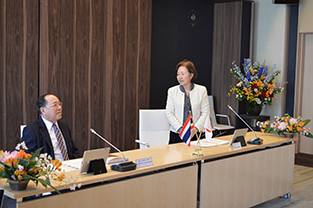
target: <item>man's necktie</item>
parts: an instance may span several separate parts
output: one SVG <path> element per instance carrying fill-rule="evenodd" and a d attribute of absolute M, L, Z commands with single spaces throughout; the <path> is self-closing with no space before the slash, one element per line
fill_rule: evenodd
<path fill-rule="evenodd" d="M 69 160 L 68 154 L 64 143 L 62 138 L 61 133 L 55 124 L 53 124 L 53 129 L 57 139 L 59 146 L 61 150 L 62 155 L 64 160 Z"/>

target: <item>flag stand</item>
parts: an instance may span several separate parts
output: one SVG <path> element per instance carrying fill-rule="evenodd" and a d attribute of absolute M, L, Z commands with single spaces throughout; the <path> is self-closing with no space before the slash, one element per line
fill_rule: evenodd
<path fill-rule="evenodd" d="M 199 137 L 200 139 L 204 126 L 205 122 L 205 119 L 204 122 L 200 131 L 200 135 L 198 136 L 197 132 L 196 131 L 197 143 L 196 147 L 195 152 L 192 153 L 193 157 L 194 155 L 199 157 L 202 156 L 203 156 L 202 149 L 200 142 L 200 141 Z M 207 117 L 209 110 L 207 110 L 205 118 L 207 118 Z M 192 115 L 191 116 L 192 118 Z M 193 121 L 193 118 L 192 119 Z"/>
<path fill-rule="evenodd" d="M 197 156 L 198 157 L 203 156 L 202 150 L 198 134 L 197 135 L 197 131 L 196 130 L 197 143 L 196 147 L 195 152 L 192 153 L 192 156 Z M 192 122 L 193 120 L 192 116 L 191 114 Z M 201 136 L 201 133 L 200 134 Z"/>
<path fill-rule="evenodd" d="M 197 134 L 196 132 L 197 140 L 198 140 L 197 145 L 195 150 L 196 151 L 191 154 L 194 156 L 199 156 L 197 157 L 203 156 L 201 145 L 199 139 L 197 135 Z"/>

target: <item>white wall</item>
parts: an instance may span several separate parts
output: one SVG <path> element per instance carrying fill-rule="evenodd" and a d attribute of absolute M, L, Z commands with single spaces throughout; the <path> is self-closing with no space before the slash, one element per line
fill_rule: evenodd
<path fill-rule="evenodd" d="M 275 63 L 276 65 L 276 70 L 281 70 L 282 73 L 278 76 L 277 81 L 279 82 L 286 81 L 287 62 L 288 40 L 289 11 L 289 6 L 285 5 L 277 4 L 273 4 L 271 0 L 254 0 L 254 23 L 253 40 L 252 61 L 258 61 L 262 64 L 265 59 L 270 70 Z M 285 90 L 283 93 L 278 95 L 274 100 L 272 106 L 267 106 L 262 110 L 261 115 L 270 115 L 272 121 L 275 115 L 282 116 L 285 112 L 284 113 L 285 105 Z"/>

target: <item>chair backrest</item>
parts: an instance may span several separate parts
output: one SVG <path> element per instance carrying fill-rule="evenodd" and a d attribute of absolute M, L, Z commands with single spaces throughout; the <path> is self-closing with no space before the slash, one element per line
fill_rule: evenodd
<path fill-rule="evenodd" d="M 165 115 L 165 109 L 140 109 L 139 112 L 139 140 L 149 143 L 150 147 L 156 146 L 167 145 L 169 141 L 170 126 Z M 140 145 L 140 148 L 144 148 L 143 145 Z"/>
<path fill-rule="evenodd" d="M 217 124 L 215 112 L 214 107 L 214 102 L 213 97 L 211 94 L 209 97 L 208 95 L 209 101 L 210 111 L 211 125 L 213 126 Z"/>
<path fill-rule="evenodd" d="M 23 131 L 26 126 L 27 125 L 20 125 L 20 135 L 21 139 L 23 135 Z"/>
<path fill-rule="evenodd" d="M 4 190 L 2 189 L 0 189 L 0 208 L 4 207 L 3 206 L 4 196 Z"/>

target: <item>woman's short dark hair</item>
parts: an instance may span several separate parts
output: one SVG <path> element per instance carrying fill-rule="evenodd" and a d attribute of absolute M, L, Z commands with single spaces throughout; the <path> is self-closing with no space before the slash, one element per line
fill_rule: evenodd
<path fill-rule="evenodd" d="M 47 94 L 42 95 L 37 99 L 36 104 L 39 115 L 41 115 L 41 111 L 40 109 L 41 107 L 45 107 L 47 103 L 46 99 L 44 98 L 48 95 L 54 95 L 50 93 L 45 93 Z"/>
<path fill-rule="evenodd" d="M 185 60 L 182 61 L 178 63 L 176 67 L 176 72 L 179 68 L 179 67 L 183 66 L 186 67 L 189 73 L 193 73 L 194 74 L 192 79 L 191 80 L 192 83 L 194 83 L 198 75 L 197 70 L 195 68 L 194 64 L 192 62 L 185 59 Z"/>

